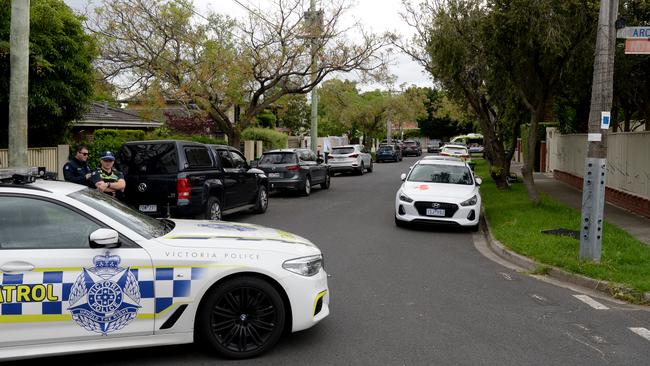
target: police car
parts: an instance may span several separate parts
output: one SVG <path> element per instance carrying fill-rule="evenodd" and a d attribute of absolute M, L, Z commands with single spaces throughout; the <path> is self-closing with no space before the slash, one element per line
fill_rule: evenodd
<path fill-rule="evenodd" d="M 253 357 L 270 349 L 285 331 L 298 331 L 312 327 L 329 314 L 329 291 L 321 251 L 308 240 L 286 232 L 254 225 L 214 221 L 153 219 L 127 207 L 106 194 L 76 184 L 47 180 L 34 180 L 31 175 L 0 172 L 0 360 L 26 358 L 58 354 L 187 343 L 199 340 L 222 356 L 233 358 Z"/>

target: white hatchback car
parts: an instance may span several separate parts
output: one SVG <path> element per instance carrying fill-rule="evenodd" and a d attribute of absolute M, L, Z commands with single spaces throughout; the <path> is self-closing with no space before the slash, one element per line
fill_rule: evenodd
<path fill-rule="evenodd" d="M 321 251 L 308 240 L 286 232 L 254 225 L 216 221 L 153 219 L 127 207 L 106 194 L 76 184 L 54 181 L 29 182 L 30 177 L 9 178 L 0 171 L 0 335 L 0 360 L 14 359 L 116 349 L 189 343 L 199 339 L 219 354 L 231 358 L 253 357 L 271 348 L 285 331 L 299 331 L 311 327 L 329 315 L 329 292 Z"/>
<path fill-rule="evenodd" d="M 395 223 L 399 226 L 403 226 L 408 223 L 425 223 L 469 227 L 473 230 L 478 230 L 481 202 L 479 187 L 481 179 L 475 177 L 467 163 L 460 161 L 437 159 L 424 159 L 419 161 L 413 166 L 408 174 L 401 174 L 403 183 L 397 192 L 395 200 Z"/>
<path fill-rule="evenodd" d="M 332 148 L 332 151 L 329 156 L 328 161 L 331 173 L 347 171 L 355 172 L 360 175 L 364 174 L 365 171 L 372 172 L 373 168 L 372 156 L 363 145 L 346 145 Z"/>

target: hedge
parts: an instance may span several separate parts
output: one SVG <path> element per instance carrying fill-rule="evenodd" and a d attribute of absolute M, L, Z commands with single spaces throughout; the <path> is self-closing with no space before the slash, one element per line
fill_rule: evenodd
<path fill-rule="evenodd" d="M 243 130 L 241 134 L 241 141 L 252 140 L 259 140 L 263 141 L 264 146 L 265 150 L 274 149 L 280 149 L 288 147 L 288 136 L 285 134 L 271 129 L 259 128 L 248 128 Z"/>

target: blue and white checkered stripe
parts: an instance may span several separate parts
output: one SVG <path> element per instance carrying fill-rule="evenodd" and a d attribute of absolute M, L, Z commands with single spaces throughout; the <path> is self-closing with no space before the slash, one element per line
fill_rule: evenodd
<path fill-rule="evenodd" d="M 190 301 L 192 282 L 201 279 L 206 270 L 202 268 L 181 267 L 177 268 L 171 267 L 162 267 L 154 268 L 153 272 L 148 270 L 131 269 L 139 284 L 141 298 L 140 303 L 142 311 L 138 314 L 159 314 L 176 303 Z M 51 288 L 52 295 L 57 298 L 57 301 L 35 301 L 17 302 L 15 291 L 12 301 L 8 302 L 6 297 L 4 303 L 0 304 L 0 315 L 68 315 L 70 293 L 74 283 L 82 270 L 78 271 L 35 271 L 23 274 L 1 274 L 0 286 L 25 285 L 32 287 L 36 285 L 45 285 Z"/>

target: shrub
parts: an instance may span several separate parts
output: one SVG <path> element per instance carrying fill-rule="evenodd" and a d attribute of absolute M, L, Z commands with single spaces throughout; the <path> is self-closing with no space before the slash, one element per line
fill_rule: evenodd
<path fill-rule="evenodd" d="M 288 143 L 288 136 L 285 134 L 271 129 L 259 128 L 248 128 L 243 130 L 241 134 L 241 141 L 250 140 L 259 140 L 263 141 L 264 146 L 265 150 L 286 148 Z"/>
<path fill-rule="evenodd" d="M 121 130 L 101 129 L 94 132 L 92 143 L 88 144 L 90 153 L 88 162 L 91 167 L 100 167 L 99 160 L 102 152 L 109 151 L 116 154 L 124 142 L 138 140 L 143 140 L 146 132 L 139 130 Z"/>

